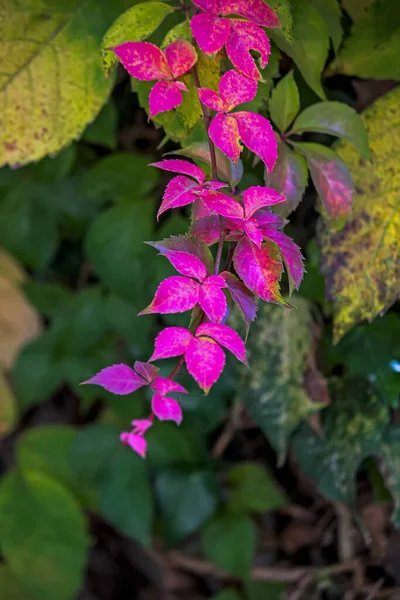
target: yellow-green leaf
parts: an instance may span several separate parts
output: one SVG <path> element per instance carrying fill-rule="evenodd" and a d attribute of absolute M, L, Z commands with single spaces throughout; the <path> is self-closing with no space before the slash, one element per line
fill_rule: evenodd
<path fill-rule="evenodd" d="M 0 436 L 2 436 L 9 432 L 13 428 L 16 423 L 16 400 L 5 378 L 4 374 L 0 370 Z"/>
<path fill-rule="evenodd" d="M 383 314 L 400 296 L 400 181 L 399 172 L 400 148 L 400 90 L 396 89 L 379 100 L 366 111 L 363 117 L 369 137 L 373 160 L 372 164 L 361 157 L 350 143 L 341 143 L 337 148 L 339 154 L 350 168 L 355 184 L 355 192 L 352 216 L 340 231 L 321 221 L 319 236 L 321 249 L 322 269 L 327 278 L 328 296 L 334 300 L 334 341 L 336 342 L 355 325 L 365 320 L 371 320 L 379 314 Z"/>

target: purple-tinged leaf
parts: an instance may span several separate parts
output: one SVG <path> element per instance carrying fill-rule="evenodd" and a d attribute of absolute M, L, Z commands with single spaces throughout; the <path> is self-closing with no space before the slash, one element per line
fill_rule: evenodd
<path fill-rule="evenodd" d="M 226 48 L 227 54 L 233 65 L 244 75 L 255 83 L 257 80 L 261 79 L 261 75 L 252 56 L 251 51 L 255 51 L 260 54 L 259 61 L 261 68 L 264 68 L 268 63 L 270 52 L 270 43 L 268 37 L 262 29 L 253 23 L 248 22 L 235 19 L 230 20 L 231 28 L 231 33 L 226 44 Z"/>
<path fill-rule="evenodd" d="M 213 277 L 209 277 L 200 288 L 198 301 L 202 309 L 206 315 L 211 321 L 219 323 L 224 319 L 227 309 L 227 303 L 225 295 L 220 288 L 226 286 L 225 281 L 220 277 L 223 285 L 221 286 L 220 282 L 213 282 Z"/>
<path fill-rule="evenodd" d="M 150 166 L 156 167 L 166 171 L 177 173 L 184 175 L 190 176 L 196 179 L 200 185 L 204 180 L 204 175 L 203 171 L 199 167 L 188 161 L 180 159 L 167 159 L 162 161 L 150 164 Z"/>
<path fill-rule="evenodd" d="M 200 195 L 198 199 L 192 206 L 192 221 L 194 221 L 200 218 L 213 215 L 212 211 L 209 210 L 202 201 L 200 197 Z"/>
<path fill-rule="evenodd" d="M 255 295 L 268 302 L 272 302 L 280 304 L 286 304 L 280 293 L 279 284 L 282 274 L 283 266 L 277 246 L 273 243 L 263 243 L 260 249 L 245 236 L 238 243 L 236 247 L 233 259 L 234 266 L 237 273 L 249 290 L 251 290 Z"/>
<path fill-rule="evenodd" d="M 179 327 L 167 327 L 159 333 L 155 341 L 155 348 L 153 354 L 149 360 L 151 361 L 179 356 L 185 353 L 188 346 L 193 337 L 189 330 Z"/>
<path fill-rule="evenodd" d="M 277 159 L 277 143 L 275 135 L 270 123 L 266 118 L 260 115 L 246 111 L 238 112 L 232 114 L 237 122 L 239 136 L 245 146 L 252 152 L 259 156 L 266 166 L 268 171 L 272 172 Z"/>
<path fill-rule="evenodd" d="M 157 289 L 153 300 L 149 306 L 138 314 L 139 316 L 153 313 L 166 314 L 170 314 L 184 312 L 193 308 L 198 301 L 199 290 L 200 284 L 193 280 L 185 277 L 177 276 L 172 276 L 162 281 Z"/>
<path fill-rule="evenodd" d="M 230 70 L 222 76 L 219 86 L 219 93 L 224 105 L 224 111 L 228 112 L 237 106 L 251 101 L 255 98 L 257 91 L 257 82 L 252 80 L 238 72 L 234 70 Z"/>
<path fill-rule="evenodd" d="M 197 237 L 190 235 L 188 236 L 173 236 L 163 240 L 151 242 L 147 242 L 147 244 L 157 249 L 161 254 L 165 254 L 173 250 L 186 252 L 198 257 L 206 267 L 209 274 L 213 273 L 214 269 L 214 263 L 212 255 L 209 249 L 203 241 Z"/>
<path fill-rule="evenodd" d="M 160 80 L 164 79 L 169 80 L 173 78 L 166 58 L 162 51 L 154 44 L 147 42 L 127 42 L 112 48 L 112 49 L 124 67 L 130 75 L 142 81 Z"/>
<path fill-rule="evenodd" d="M 133 420 L 131 423 L 134 428 L 134 433 L 143 435 L 153 424 L 153 421 L 150 419 L 139 419 L 137 420 Z"/>
<path fill-rule="evenodd" d="M 227 218 L 238 219 L 244 219 L 244 211 L 242 206 L 237 201 L 230 197 L 221 193 L 210 190 L 202 193 L 201 198 L 207 208 L 215 213 Z"/>
<path fill-rule="evenodd" d="M 189 373 L 195 380 L 203 391 L 207 394 L 212 386 L 218 379 L 222 372 L 225 364 L 225 356 L 223 351 L 217 343 L 210 339 L 204 338 L 193 338 L 188 347 L 185 356 L 186 365 Z"/>
<path fill-rule="evenodd" d="M 131 368 L 124 364 L 117 364 L 103 369 L 92 378 L 82 383 L 83 384 L 94 384 L 102 387 L 113 394 L 122 395 L 129 394 L 146 385 L 149 383 L 139 375 Z"/>
<path fill-rule="evenodd" d="M 192 254 L 180 251 L 170 251 L 163 254 L 179 273 L 188 277 L 192 277 L 201 282 L 207 277 L 207 269 L 200 259 Z"/>
<path fill-rule="evenodd" d="M 197 61 L 197 53 L 195 49 L 187 40 L 182 39 L 178 39 L 166 47 L 164 51 L 170 69 L 174 78 L 178 78 L 188 72 L 194 65 Z"/>
<path fill-rule="evenodd" d="M 202 217 L 194 221 L 191 226 L 190 232 L 194 235 L 203 240 L 207 245 L 211 245 L 219 241 L 221 233 L 221 229 L 219 217 L 216 215 L 212 215 L 210 216 Z"/>
<path fill-rule="evenodd" d="M 219 275 L 212 275 L 208 277 L 207 278 L 204 283 L 208 285 L 212 285 L 218 288 L 222 289 L 227 287 L 227 285 L 224 279 Z"/>
<path fill-rule="evenodd" d="M 276 243 L 282 255 L 283 260 L 285 264 L 289 281 L 290 293 L 292 293 L 293 289 L 298 289 L 303 278 L 304 274 L 304 270 L 303 257 L 300 249 L 293 241 L 290 237 L 283 233 L 275 230 L 270 230 L 267 234 L 268 238 Z"/>
<path fill-rule="evenodd" d="M 197 90 L 199 97 L 200 102 L 212 110 L 216 111 L 221 113 L 225 111 L 225 106 L 224 102 L 220 96 L 216 91 L 206 88 L 198 88 Z"/>
<path fill-rule="evenodd" d="M 258 211 L 257 214 L 253 218 L 257 224 L 259 228 L 263 231 L 267 229 L 279 229 L 285 226 L 289 222 L 281 216 L 273 212 L 269 208 L 265 208 Z"/>
<path fill-rule="evenodd" d="M 255 321 L 257 310 L 257 306 L 253 295 L 239 279 L 234 274 L 227 272 L 222 272 L 221 276 L 226 281 L 228 289 L 233 301 L 242 313 L 248 327 L 251 321 Z"/>
<path fill-rule="evenodd" d="M 120 442 L 126 445 L 129 445 L 134 452 L 144 459 L 146 456 L 147 447 L 147 443 L 145 439 L 142 435 L 132 432 L 128 433 L 123 431 L 120 436 Z"/>
<path fill-rule="evenodd" d="M 171 398 L 158 394 L 154 394 L 152 400 L 152 411 L 155 415 L 160 421 L 170 420 L 174 421 L 179 426 L 183 417 L 181 408 L 178 402 Z"/>
<path fill-rule="evenodd" d="M 278 145 L 278 158 L 270 179 L 270 185 L 285 197 L 286 201 L 280 204 L 276 209 L 278 213 L 284 216 L 288 216 L 291 212 L 295 210 L 302 199 L 307 185 L 308 177 L 308 172 L 306 160 L 301 154 L 294 152 L 283 142 Z"/>
<path fill-rule="evenodd" d="M 188 393 L 186 389 L 182 386 L 174 381 L 170 379 L 161 377 L 157 377 L 151 385 L 151 389 L 157 392 L 162 395 L 166 395 L 166 394 L 175 392 L 178 393 Z"/>
<path fill-rule="evenodd" d="M 220 12 L 224 15 L 234 14 L 245 18 L 263 27 L 273 28 L 280 27 L 279 17 L 276 12 L 271 9 L 263 0 L 223 0 Z M 196 0 L 195 4 L 199 5 L 197 0 Z M 213 0 L 209 0 L 211 3 Z"/>
<path fill-rule="evenodd" d="M 159 114 L 173 109 L 180 105 L 183 100 L 182 93 L 177 83 L 173 81 L 162 80 L 156 83 L 151 90 L 149 96 L 149 117 L 151 118 Z"/>
<path fill-rule="evenodd" d="M 253 214 L 262 208 L 280 203 L 285 201 L 285 197 L 280 194 L 275 190 L 271 188 L 260 186 L 251 186 L 243 193 L 244 203 L 244 207 L 246 219 L 248 219 L 253 216 Z"/>
<path fill-rule="evenodd" d="M 197 188 L 197 184 L 187 177 L 178 175 L 179 176 L 175 177 L 167 184 L 161 205 L 157 214 L 157 220 L 163 212 L 169 209 L 182 207 L 192 203 L 198 198 L 192 191 Z"/>
<path fill-rule="evenodd" d="M 222 19 L 207 13 L 200 13 L 192 18 L 190 24 L 193 36 L 204 53 L 208 55 L 213 55 L 222 49 L 228 39 L 230 31 L 229 21 L 226 19 Z"/>
<path fill-rule="evenodd" d="M 239 142 L 240 138 L 238 124 L 236 118 L 236 114 L 251 114 L 249 113 L 234 113 L 235 116 L 231 116 L 223 114 L 217 114 L 212 121 L 208 131 L 210 137 L 214 143 L 232 162 L 236 163 L 239 159 L 242 148 L 241 144 Z"/>
<path fill-rule="evenodd" d="M 134 370 L 150 384 L 158 375 L 159 369 L 153 365 L 146 362 L 135 361 L 134 366 Z"/>
<path fill-rule="evenodd" d="M 330 219 L 340 221 L 346 218 L 350 214 L 353 200 L 353 193 L 354 189 L 353 182 L 349 169 L 344 162 L 335 151 L 319 144 L 302 142 L 295 144 L 295 148 L 301 152 L 306 158 L 312 179 L 321 201 L 326 211 L 327 215 Z"/>
<path fill-rule="evenodd" d="M 263 239 L 263 234 L 253 220 L 250 220 L 245 222 L 244 226 L 244 230 L 248 238 L 260 249 Z"/>
<path fill-rule="evenodd" d="M 211 338 L 234 354 L 237 359 L 247 365 L 248 365 L 246 355 L 246 348 L 244 343 L 236 331 L 235 331 L 226 325 L 214 323 L 204 323 L 197 328 L 196 337 L 202 336 L 206 336 Z"/>

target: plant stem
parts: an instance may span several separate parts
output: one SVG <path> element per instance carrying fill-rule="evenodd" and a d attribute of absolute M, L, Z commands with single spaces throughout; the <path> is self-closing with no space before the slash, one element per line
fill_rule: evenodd
<path fill-rule="evenodd" d="M 211 120 L 211 116 L 208 109 L 199 99 L 203 114 L 204 122 L 207 134 L 210 152 L 210 156 L 212 172 L 212 177 L 214 181 L 218 180 L 218 173 L 217 166 L 216 153 L 214 144 L 211 139 L 208 132 Z M 192 74 L 193 78 L 196 88 L 201 88 L 200 83 L 196 65 L 194 65 L 192 69 Z"/>
<path fill-rule="evenodd" d="M 169 376 L 170 379 L 173 379 L 178 372 L 179 370 L 182 366 L 184 362 L 184 356 L 182 356 L 174 368 L 171 372 Z"/>
<path fill-rule="evenodd" d="M 220 217 L 220 222 L 221 232 L 219 240 L 218 245 L 215 263 L 215 275 L 218 275 L 220 268 L 222 254 L 226 233 L 222 217 Z"/>

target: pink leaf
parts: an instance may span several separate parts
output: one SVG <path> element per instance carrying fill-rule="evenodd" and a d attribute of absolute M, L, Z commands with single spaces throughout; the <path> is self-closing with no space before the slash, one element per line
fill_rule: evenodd
<path fill-rule="evenodd" d="M 262 159 L 266 166 L 268 171 L 271 172 L 277 159 L 277 143 L 276 138 L 270 123 L 266 118 L 258 114 L 245 111 L 234 113 L 231 115 L 236 119 L 239 135 L 244 145 Z"/>
<path fill-rule="evenodd" d="M 217 215 L 211 215 L 213 216 L 208 216 L 197 219 L 192 225 L 190 230 L 192 234 L 198 237 L 204 241 L 207 245 L 211 245 L 215 243 L 219 240 L 221 232 L 220 223 L 219 219 Z"/>
<path fill-rule="evenodd" d="M 173 109 L 180 105 L 183 100 L 182 94 L 176 82 L 163 80 L 156 83 L 151 90 L 149 96 L 149 117 L 151 118 L 159 114 Z"/>
<path fill-rule="evenodd" d="M 250 220 L 245 222 L 244 230 L 248 238 L 259 248 L 260 248 L 263 240 L 263 235 L 259 228 L 257 226 L 254 221 Z"/>
<path fill-rule="evenodd" d="M 190 176 L 196 179 L 200 185 L 204 180 L 204 175 L 203 171 L 199 167 L 188 161 L 180 159 L 168 159 L 159 162 L 153 163 L 150 166 L 156 167 L 166 171 L 177 173 Z"/>
<path fill-rule="evenodd" d="M 183 39 L 178 39 L 166 47 L 164 52 L 171 71 L 174 78 L 178 78 L 188 72 L 194 65 L 197 61 L 197 53 L 194 47 L 187 41 Z"/>
<path fill-rule="evenodd" d="M 161 50 L 156 46 L 148 42 L 127 42 L 117 46 L 112 49 L 119 59 L 121 63 L 131 76 L 143 81 L 147 81 L 165 79 L 170 80 L 172 77 L 166 58 Z"/>
<path fill-rule="evenodd" d="M 234 199 L 221 193 L 210 190 L 202 193 L 201 198 L 208 209 L 224 217 L 235 219 L 244 219 L 244 211 L 242 206 Z"/>
<path fill-rule="evenodd" d="M 103 369 L 92 378 L 82 383 L 85 384 L 94 384 L 102 387 L 113 394 L 122 395 L 129 394 L 148 384 L 149 383 L 128 366 L 124 364 L 118 364 Z"/>
<path fill-rule="evenodd" d="M 303 257 L 300 249 L 293 241 L 290 237 L 283 233 L 275 230 L 271 230 L 267 232 L 267 237 L 277 244 L 281 252 L 287 271 L 289 279 L 290 290 L 291 292 L 293 288 L 298 289 L 302 280 L 304 273 Z"/>
<path fill-rule="evenodd" d="M 207 270 L 205 266 L 199 258 L 187 252 L 175 251 L 171 251 L 164 254 L 164 255 L 171 263 L 178 272 L 188 277 L 193 277 L 201 282 L 207 277 Z"/>
<path fill-rule="evenodd" d="M 244 17 L 264 27 L 272 28 L 276 27 L 280 27 L 280 24 L 278 16 L 263 0 L 225 0 L 223 3 L 223 8 L 221 12 L 222 15 L 235 14 Z M 197 0 L 194 4 L 198 4 Z"/>
<path fill-rule="evenodd" d="M 145 362 L 135 361 L 134 366 L 134 370 L 150 384 L 158 375 L 159 369 L 153 365 Z"/>
<path fill-rule="evenodd" d="M 163 396 L 159 394 L 154 394 L 152 401 L 152 410 L 155 415 L 160 421 L 169 420 L 175 421 L 178 426 L 182 421 L 182 411 L 180 406 L 178 402 L 171 398 Z"/>
<path fill-rule="evenodd" d="M 200 218 L 212 215 L 212 213 L 204 204 L 199 195 L 199 198 L 193 203 L 192 210 L 192 221 L 194 221 Z"/>
<path fill-rule="evenodd" d="M 226 285 L 225 281 L 217 276 L 221 280 L 223 285 L 221 286 L 219 281 L 214 283 L 213 277 L 209 277 L 200 288 L 199 293 L 199 303 L 206 315 L 211 321 L 220 323 L 224 319 L 227 309 L 227 304 L 225 295 L 219 287 L 225 287 Z"/>
<path fill-rule="evenodd" d="M 175 392 L 180 393 L 188 393 L 186 389 L 182 386 L 174 381 L 170 379 L 161 377 L 157 377 L 151 385 L 151 389 L 157 392 L 162 395 L 166 395 L 166 394 Z"/>
<path fill-rule="evenodd" d="M 157 214 L 157 219 L 164 212 L 169 209 L 181 207 L 193 203 L 198 197 L 191 191 L 197 188 L 197 185 L 190 179 L 184 176 L 176 176 L 168 184 L 165 191 L 161 205 Z"/>
<path fill-rule="evenodd" d="M 237 359 L 247 365 L 246 350 L 244 343 L 236 331 L 225 325 L 213 323 L 204 323 L 197 328 L 196 337 L 203 336 L 210 337 L 235 355 Z"/>
<path fill-rule="evenodd" d="M 258 211 L 256 215 L 253 218 L 256 223 L 261 230 L 264 231 L 271 228 L 275 229 L 279 229 L 283 227 L 287 222 L 282 216 L 272 212 L 269 208 L 265 208 Z"/>
<path fill-rule="evenodd" d="M 131 423 L 134 428 L 134 433 L 143 435 L 152 425 L 153 424 L 152 420 L 148 419 L 141 419 L 137 420 L 133 420 Z"/>
<path fill-rule="evenodd" d="M 172 276 L 161 282 L 150 305 L 138 314 L 142 315 L 154 313 L 164 314 L 184 312 L 194 307 L 198 300 L 199 288 L 199 284 L 195 281 L 186 277 L 176 276 Z"/>
<path fill-rule="evenodd" d="M 222 76 L 219 86 L 220 95 L 224 103 L 225 111 L 226 113 L 242 103 L 249 102 L 255 98 L 257 91 L 257 82 L 252 80 L 238 72 L 234 70 L 230 70 Z"/>
<path fill-rule="evenodd" d="M 217 15 L 221 13 L 222 15 L 223 8 L 225 5 L 225 0 L 193 0 L 193 4 L 205 11 L 213 15 Z"/>
<path fill-rule="evenodd" d="M 276 246 L 272 244 L 264 243 L 260 249 L 245 236 L 238 243 L 233 258 L 234 266 L 236 271 L 247 287 L 257 296 L 268 302 L 273 302 L 281 304 L 285 303 L 280 293 L 279 284 L 282 273 L 282 264 L 278 250 Z"/>
<path fill-rule="evenodd" d="M 195 338 L 190 342 L 185 355 L 185 360 L 188 371 L 205 393 L 208 393 L 213 384 L 217 381 L 223 370 L 225 363 L 225 356 L 223 350 L 213 340 L 205 338 Z"/>
<path fill-rule="evenodd" d="M 184 354 L 189 344 L 193 337 L 189 330 L 179 327 L 167 327 L 159 333 L 155 341 L 155 349 L 149 361 L 152 361 L 164 358 L 170 358 Z"/>
<path fill-rule="evenodd" d="M 221 50 L 226 43 L 228 39 L 230 31 L 230 26 L 229 21 L 206 13 L 200 13 L 192 18 L 190 25 L 191 27 L 192 33 L 202 51 L 211 56 Z"/>
<path fill-rule="evenodd" d="M 227 287 L 226 281 L 219 275 L 210 275 L 204 282 L 204 284 L 211 285 L 221 289 Z"/>
<path fill-rule="evenodd" d="M 249 326 L 250 322 L 255 320 L 256 317 L 257 307 L 254 297 L 246 287 L 234 274 L 228 272 L 224 272 L 220 274 L 226 282 L 228 289 L 234 303 L 236 304 L 243 315 L 247 325 Z"/>
<path fill-rule="evenodd" d="M 260 186 L 251 186 L 243 193 L 244 202 L 244 206 L 246 219 L 249 219 L 254 213 L 262 208 L 280 203 L 285 201 L 285 197 L 280 194 L 274 189 Z"/>
<path fill-rule="evenodd" d="M 141 458 L 145 458 L 147 449 L 147 443 L 145 439 L 141 435 L 131 432 L 129 433 L 125 432 L 120 434 L 120 439 L 122 443 L 131 447 L 134 452 L 138 454 Z"/>
<path fill-rule="evenodd" d="M 216 91 L 206 88 L 197 88 L 198 95 L 201 103 L 205 105 L 212 110 L 220 113 L 224 112 L 225 108 L 224 102 Z"/>
<path fill-rule="evenodd" d="M 210 137 L 214 143 L 232 162 L 236 163 L 239 159 L 242 148 L 239 142 L 240 137 L 236 116 L 238 114 L 251 114 L 249 113 L 236 113 L 233 116 L 218 114 L 214 117 L 208 130 Z"/>
<path fill-rule="evenodd" d="M 268 64 L 270 52 L 270 45 L 268 37 L 262 29 L 253 23 L 232 19 L 231 22 L 231 33 L 226 44 L 226 50 L 229 58 L 235 67 L 244 75 L 252 80 L 260 80 L 261 76 L 250 51 L 257 51 L 260 55 L 259 62 L 262 69 Z"/>
<path fill-rule="evenodd" d="M 212 255 L 209 249 L 202 240 L 192 235 L 182 236 L 173 236 L 163 240 L 152 242 L 146 242 L 151 246 L 159 250 L 160 254 L 165 254 L 171 251 L 181 251 L 189 253 L 199 258 L 206 267 L 208 272 L 213 272 L 214 268 L 214 263 Z"/>

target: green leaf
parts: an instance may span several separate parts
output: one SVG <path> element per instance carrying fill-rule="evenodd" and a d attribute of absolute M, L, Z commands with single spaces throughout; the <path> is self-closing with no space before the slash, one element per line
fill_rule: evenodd
<path fill-rule="evenodd" d="M 190 42 L 192 41 L 192 35 L 189 22 L 185 20 L 179 23 L 172 28 L 165 37 L 162 43 L 161 48 L 163 49 L 170 44 L 178 39 L 184 39 Z"/>
<path fill-rule="evenodd" d="M 284 143 L 278 143 L 278 159 L 269 180 L 266 183 L 275 189 L 286 197 L 286 201 L 279 204 L 274 207 L 274 211 L 285 217 L 295 210 L 301 201 L 305 192 L 308 180 L 308 170 L 306 160 L 301 154 L 294 152 Z"/>
<path fill-rule="evenodd" d="M 108 2 L 104 0 L 88 0 L 83 3 L 78 0 L 59 0 L 55 3 L 47 1 L 39 2 L 25 2 L 24 5 L 9 2 L 0 9 L 4 32 L 8 32 L 0 56 L 3 67 L 0 79 L 0 94 L 5 130 L 0 147 L 0 164 L 22 165 L 58 151 L 80 135 L 88 122 L 92 121 L 108 97 L 112 82 L 105 79 L 99 59 L 100 44 L 105 31 L 120 10 L 122 2 Z"/>
<path fill-rule="evenodd" d="M 293 20 L 292 39 L 288 40 L 278 32 L 270 30 L 269 34 L 281 50 L 290 56 L 295 62 L 306 82 L 315 93 L 321 98 L 325 99 L 325 93 L 321 84 L 321 75 L 327 58 L 329 46 L 329 32 L 326 22 L 317 9 L 306 0 L 294 0 L 292 14 Z"/>
<path fill-rule="evenodd" d="M 340 233 L 327 224 L 320 223 L 319 238 L 322 271 L 326 276 L 328 297 L 334 300 L 334 341 L 336 342 L 355 325 L 365 320 L 371 320 L 378 314 L 382 315 L 400 296 L 400 282 L 397 266 L 400 262 L 400 239 L 398 234 L 400 227 L 399 195 L 397 180 L 394 175 L 397 171 L 400 152 L 400 90 L 396 89 L 373 104 L 363 116 L 369 139 L 373 157 L 372 166 L 360 157 L 350 144 L 340 144 L 337 148 L 338 152 L 348 165 L 353 176 L 356 190 L 352 213 Z"/>
<path fill-rule="evenodd" d="M 252 566 L 256 547 L 257 538 L 257 534 L 255 526 L 251 518 L 246 515 L 228 515 L 222 514 L 215 517 L 206 525 L 201 534 L 201 542 L 205 556 L 214 564 L 219 568 L 230 574 L 243 578 L 248 577 Z"/>
<path fill-rule="evenodd" d="M 186 472 L 171 469 L 160 473 L 156 476 L 155 485 L 165 530 L 167 537 L 171 542 L 175 542 L 196 531 L 215 513 L 219 500 L 219 494 L 214 475 L 206 471 L 194 471 Z"/>
<path fill-rule="evenodd" d="M 147 435 L 148 445 L 148 461 L 156 469 L 179 465 L 181 466 L 188 465 L 198 466 L 205 461 L 207 454 L 199 434 L 191 428 L 185 428 L 184 424 L 177 428 L 173 423 L 163 423 L 162 427 L 153 427 Z"/>
<path fill-rule="evenodd" d="M 280 31 L 283 37 L 291 41 L 293 39 L 292 32 L 293 19 L 292 14 L 292 5 L 291 0 L 269 0 L 268 4 L 271 8 L 277 12 L 281 26 Z M 270 33 L 275 30 L 269 30 L 269 34 Z"/>
<path fill-rule="evenodd" d="M 233 588 L 227 588 L 212 597 L 212 600 L 242 600 L 242 596 Z"/>
<path fill-rule="evenodd" d="M 337 53 L 343 37 L 343 29 L 341 25 L 341 21 L 342 15 L 340 6 L 338 0 L 311 0 L 311 4 L 320 12 L 327 24 L 335 53 Z"/>
<path fill-rule="evenodd" d="M 87 557 L 88 541 L 84 516 L 72 495 L 60 484 L 42 473 L 36 472 L 26 473 L 24 478 L 18 472 L 12 471 L 2 481 L 0 488 L 0 531 L 2 550 L 9 566 L 23 588 L 37 600 L 69 600 L 77 594 L 80 587 Z"/>
<path fill-rule="evenodd" d="M 71 296 L 70 292 L 65 288 L 60 285 L 53 283 L 47 283 L 31 280 L 24 282 L 22 288 L 25 295 L 38 311 L 46 317 L 51 318 L 59 311 L 61 306 L 69 300 Z"/>
<path fill-rule="evenodd" d="M 389 410 L 373 387 L 366 380 L 351 379 L 331 381 L 330 393 L 333 400 L 331 405 L 324 409 L 320 414 L 322 428 L 325 434 L 323 439 L 304 424 L 295 435 L 293 441 L 293 449 L 301 469 L 314 480 L 320 492 L 332 500 L 354 505 L 354 482 L 357 471 L 363 460 L 369 456 L 378 454 L 389 423 Z"/>
<path fill-rule="evenodd" d="M 229 510 L 241 512 L 257 512 L 271 511 L 286 504 L 287 500 L 284 494 L 278 487 L 271 474 L 262 466 L 254 462 L 243 462 L 236 465 L 232 468 L 228 475 L 227 482 L 230 488 Z"/>
<path fill-rule="evenodd" d="M 293 71 L 290 71 L 285 77 L 280 80 L 278 84 L 273 90 L 270 98 L 269 105 L 270 116 L 281 132 L 283 132 L 290 126 L 300 109 L 300 98 L 297 86 L 293 75 Z"/>
<path fill-rule="evenodd" d="M 354 186 L 350 171 L 346 164 L 334 150 L 320 144 L 305 142 L 297 142 L 293 144 L 296 150 L 305 156 L 312 180 L 322 204 L 322 211 L 325 218 L 333 221 L 336 228 L 340 226 L 348 216 L 351 211 L 353 198 L 353 192 Z"/>
<path fill-rule="evenodd" d="M 247 600 L 283 600 L 285 597 L 285 593 L 286 589 L 284 585 L 280 583 L 267 582 L 255 580 L 250 580 L 245 582 L 244 587 L 246 595 Z"/>
<path fill-rule="evenodd" d="M 161 2 L 142 2 L 130 8 L 119 17 L 110 28 L 105 35 L 102 44 L 102 59 L 104 71 L 108 74 L 117 62 L 117 58 L 113 52 L 108 49 L 128 41 L 142 41 L 149 37 L 161 24 L 169 13 L 173 12 L 173 7 Z"/>
<path fill-rule="evenodd" d="M 371 155 L 368 142 L 368 135 L 361 117 L 349 106 L 340 102 L 320 102 L 306 108 L 298 117 L 295 122 L 291 131 L 296 134 L 301 134 L 307 131 L 311 131 L 330 134 L 349 141 L 356 147 L 364 158 L 370 159 Z"/>
<path fill-rule="evenodd" d="M 392 518 L 394 524 L 397 529 L 400 528 L 400 444 L 400 429 L 398 425 L 392 425 L 385 437 L 382 447 L 382 455 L 383 461 L 382 470 L 393 497 L 394 503 L 394 512 Z"/>
<path fill-rule="evenodd" d="M 0 369 L 0 436 L 4 436 L 14 428 L 17 423 L 17 415 L 16 400 L 12 391 L 2 371 Z"/>
<path fill-rule="evenodd" d="M 250 332 L 248 342 L 248 358 L 252 368 L 244 374 L 238 396 L 243 398 L 253 417 L 278 453 L 280 465 L 284 460 L 287 452 L 288 440 L 301 421 L 321 408 L 321 405 L 312 402 L 302 386 L 303 379 L 307 364 L 307 357 L 311 347 L 312 339 L 311 332 L 312 322 L 308 303 L 302 299 L 297 297 L 292 300 L 296 309 L 287 310 L 265 303 L 260 304 L 257 319 Z"/>
<path fill-rule="evenodd" d="M 33 163 L 17 171 L 20 179 L 32 179 L 36 182 L 41 182 L 45 183 L 52 182 L 61 181 L 70 174 L 76 160 L 77 150 L 77 144 L 71 144 L 59 152 L 56 156 L 46 157 L 42 158 L 39 162 Z"/>
<path fill-rule="evenodd" d="M 32 596 L 27 597 L 26 593 L 21 586 L 15 576 L 6 564 L 2 563 L 0 565 L 0 589 L 2 593 L 2 600 L 32 600 Z"/>
<path fill-rule="evenodd" d="M 370 5 L 376 1 L 374 0 L 342 0 L 343 7 L 349 14 L 354 21 L 356 21 L 366 16 Z"/>
<path fill-rule="evenodd" d="M 85 131 L 82 140 L 89 143 L 102 146 L 114 150 L 117 145 L 117 139 L 116 132 L 118 120 L 118 113 L 115 104 L 110 100 L 103 108 L 98 115 L 94 122 L 89 125 Z"/>

